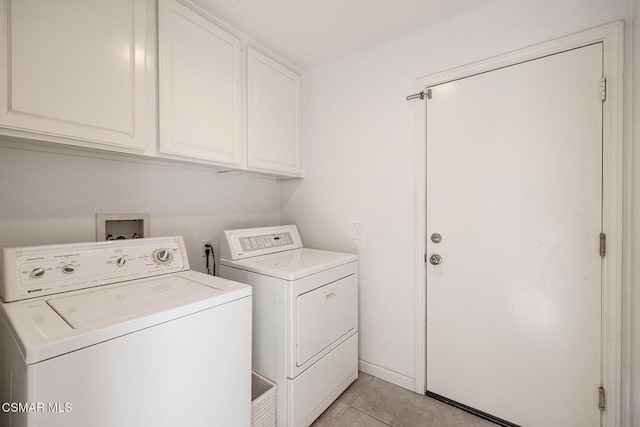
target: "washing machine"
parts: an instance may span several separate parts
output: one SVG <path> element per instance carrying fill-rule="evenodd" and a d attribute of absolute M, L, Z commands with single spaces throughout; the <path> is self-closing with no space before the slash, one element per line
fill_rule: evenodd
<path fill-rule="evenodd" d="M 358 376 L 358 259 L 356 255 L 304 248 L 296 225 L 282 226 L 221 231 L 220 240 L 220 276 L 251 285 L 253 289 L 253 337 L 252 357 L 254 370 L 277 383 L 276 416 L 277 426 L 309 426 Z"/>
<path fill-rule="evenodd" d="M 167 237 L 105 242 L 3 249 L 0 294 L 3 301 L 0 306 L 0 425 L 16 427 L 48 427 L 233 426 L 249 426 L 251 410 L 251 287 L 190 270 L 182 237 Z"/>

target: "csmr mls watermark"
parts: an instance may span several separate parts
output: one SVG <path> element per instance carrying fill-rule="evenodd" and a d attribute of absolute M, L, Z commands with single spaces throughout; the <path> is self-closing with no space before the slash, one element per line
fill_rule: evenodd
<path fill-rule="evenodd" d="M 52 402 L 4 402 L 0 407 L 2 411 L 6 413 L 16 413 L 27 412 L 34 413 L 38 412 L 59 413 L 67 413 L 72 411 L 72 403 Z"/>

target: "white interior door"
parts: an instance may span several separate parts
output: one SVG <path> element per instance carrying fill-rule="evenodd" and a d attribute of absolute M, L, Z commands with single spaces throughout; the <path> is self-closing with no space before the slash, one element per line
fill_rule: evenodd
<path fill-rule="evenodd" d="M 601 263 L 599 248 L 602 214 L 602 119 L 601 84 L 603 60 L 602 43 L 598 43 L 432 87 L 432 99 L 427 100 L 427 257 L 437 254 L 443 259 L 440 265 L 427 264 L 427 390 L 521 426 L 599 426 L 598 390 L 601 384 Z M 433 232 L 443 236 L 439 244 L 432 241 Z"/>

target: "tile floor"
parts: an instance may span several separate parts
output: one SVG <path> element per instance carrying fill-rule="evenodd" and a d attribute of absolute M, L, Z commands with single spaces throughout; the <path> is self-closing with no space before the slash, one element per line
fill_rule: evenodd
<path fill-rule="evenodd" d="M 361 372 L 358 379 L 312 424 L 312 427 L 383 427 L 387 426 L 400 427 L 496 427 L 492 423 L 428 397 L 419 395 L 380 379 Z"/>

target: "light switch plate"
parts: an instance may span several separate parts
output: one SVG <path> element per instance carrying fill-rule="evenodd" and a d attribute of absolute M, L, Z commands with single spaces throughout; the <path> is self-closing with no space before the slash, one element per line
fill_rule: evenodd
<path fill-rule="evenodd" d="M 352 240 L 359 241 L 363 241 L 364 239 L 365 228 L 364 224 L 360 223 L 352 223 Z"/>

